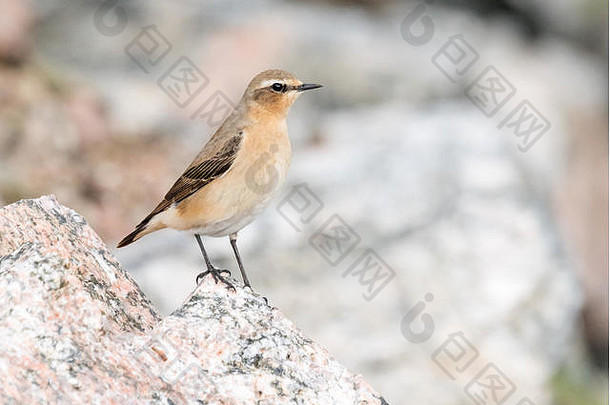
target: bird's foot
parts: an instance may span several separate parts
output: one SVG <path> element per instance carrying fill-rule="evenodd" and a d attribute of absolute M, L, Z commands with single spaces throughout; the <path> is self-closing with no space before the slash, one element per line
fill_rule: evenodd
<path fill-rule="evenodd" d="M 196 284 L 198 285 L 204 277 L 208 275 L 208 274 L 212 276 L 216 284 L 220 281 L 225 284 L 227 288 L 231 289 L 235 292 L 235 287 L 223 276 L 223 272 L 227 274 L 227 276 L 231 276 L 231 272 L 226 269 L 219 269 L 215 267 L 209 267 L 206 271 L 199 273 L 196 278 Z"/>

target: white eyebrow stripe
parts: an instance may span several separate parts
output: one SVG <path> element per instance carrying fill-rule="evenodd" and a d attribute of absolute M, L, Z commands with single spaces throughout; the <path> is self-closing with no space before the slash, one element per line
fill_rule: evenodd
<path fill-rule="evenodd" d="M 275 83 L 280 83 L 285 84 L 284 81 L 275 79 L 271 79 L 273 80 L 267 80 L 261 83 L 261 87 L 266 87 L 270 86 Z"/>

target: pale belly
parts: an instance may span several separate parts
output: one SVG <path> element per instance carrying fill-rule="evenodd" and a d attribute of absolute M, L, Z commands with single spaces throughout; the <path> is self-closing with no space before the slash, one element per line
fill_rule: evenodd
<path fill-rule="evenodd" d="M 290 164 L 290 146 L 288 142 L 287 148 L 274 145 L 268 153 L 260 153 L 256 159 L 237 159 L 232 168 L 223 176 L 215 180 L 196 193 L 189 197 L 176 207 L 172 207 L 159 216 L 159 220 L 167 227 L 213 237 L 221 237 L 236 233 L 250 223 L 266 209 L 280 189 L 285 178 Z"/>

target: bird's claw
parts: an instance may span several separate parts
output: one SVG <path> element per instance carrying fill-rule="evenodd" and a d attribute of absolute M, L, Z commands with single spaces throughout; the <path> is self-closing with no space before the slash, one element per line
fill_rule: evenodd
<path fill-rule="evenodd" d="M 214 267 L 210 267 L 205 271 L 198 274 L 196 278 L 196 284 L 198 285 L 204 277 L 208 275 L 208 274 L 212 276 L 216 284 L 220 281 L 226 285 L 231 290 L 236 291 L 235 287 L 223 276 L 223 272 L 227 274 L 227 276 L 231 276 L 231 272 L 226 269 L 219 269 Z"/>

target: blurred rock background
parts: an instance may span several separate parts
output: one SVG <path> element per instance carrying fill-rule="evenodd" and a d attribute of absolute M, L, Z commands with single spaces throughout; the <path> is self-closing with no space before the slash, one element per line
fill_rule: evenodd
<path fill-rule="evenodd" d="M 517 388 L 507 403 L 516 404 L 523 396 L 538 404 L 600 404 L 607 401 L 608 335 L 608 144 L 607 3 L 599 0 L 552 1 L 469 1 L 403 2 L 386 0 L 304 1 L 128 1 L 2 0 L 0 35 L 0 202 L 4 204 L 49 193 L 85 216 L 110 246 L 127 233 L 155 204 L 214 130 L 214 124 L 191 115 L 218 89 L 235 103 L 252 75 L 266 68 L 279 67 L 327 87 L 297 101 L 289 120 L 294 152 L 293 166 L 277 204 L 297 185 L 305 182 L 325 206 L 299 233 L 273 208 L 243 232 L 240 242 L 253 286 L 354 372 L 360 373 L 393 404 L 410 402 L 443 404 L 472 403 L 464 388 L 489 361 L 495 363 Z M 203 265 L 195 242 L 187 236 L 164 230 L 115 253 L 165 315 L 173 311 L 194 287 L 194 277 Z M 495 115 L 488 119 L 463 93 L 488 64 L 496 67 L 514 86 L 517 94 Z M 329 265 L 308 241 L 333 213 L 341 216 L 361 238 L 361 244 L 337 266 Z M 181 55 L 187 55 L 210 80 L 193 102 L 180 109 L 156 83 Z M 520 139 L 498 125 L 525 98 L 547 117 L 552 127 L 527 153 L 519 152 Z M 355 276 L 341 276 L 366 248 L 375 249 L 397 275 L 370 303 L 362 297 L 367 290 Z M 461 331 L 480 353 L 476 362 L 456 380 L 449 378 L 431 358 L 450 333 Z M 480 54 L 479 61 L 454 84 L 431 62 L 434 55 L 458 33 Z M 173 45 L 170 52 L 146 73 L 125 52 L 132 40 L 151 25 Z M 424 343 L 414 343 L 401 333 L 402 317 L 421 301 L 434 321 L 435 331 Z M 419 6 L 434 23 L 434 34 L 427 43 L 416 47 L 403 39 L 401 24 Z M 227 239 L 213 239 L 207 243 L 217 264 L 236 270 Z"/>

